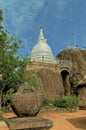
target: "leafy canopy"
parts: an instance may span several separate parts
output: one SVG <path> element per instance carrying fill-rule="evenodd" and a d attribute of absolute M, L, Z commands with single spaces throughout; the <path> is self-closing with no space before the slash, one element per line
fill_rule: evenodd
<path fill-rule="evenodd" d="M 14 88 L 15 91 L 17 87 L 20 83 L 24 82 L 23 81 L 23 77 L 24 67 L 25 65 L 23 60 L 21 61 L 17 55 L 16 55 L 19 49 L 19 45 L 21 42 L 21 41 L 9 35 L 11 34 L 6 30 L 4 28 L 2 23 L 3 21 L 3 12 L 0 8 L 0 74 L 2 74 L 3 78 L 2 82 L 1 80 L 0 83 L 0 90 L 1 90 L 5 92 L 9 90 L 10 88 Z"/>

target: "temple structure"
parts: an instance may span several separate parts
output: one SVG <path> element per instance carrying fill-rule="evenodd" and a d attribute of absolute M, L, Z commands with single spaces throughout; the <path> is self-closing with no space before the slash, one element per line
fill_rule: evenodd
<path fill-rule="evenodd" d="M 33 48 L 31 54 L 31 56 L 27 63 L 26 68 L 27 71 L 31 70 L 31 71 L 33 70 L 35 74 L 39 73 L 41 69 L 41 73 L 43 69 L 46 70 L 48 70 L 54 75 L 52 79 L 56 80 L 52 82 L 54 82 L 55 83 L 51 83 L 52 80 L 49 80 L 49 79 L 48 75 L 47 77 L 49 81 L 48 85 L 45 87 L 45 89 L 48 89 L 47 88 L 47 87 L 49 84 L 49 83 L 53 84 L 56 83 L 56 87 L 55 85 L 53 86 L 57 88 L 57 79 L 59 79 L 55 77 L 58 75 L 61 76 L 61 77 L 63 84 L 64 87 L 66 92 L 65 91 L 65 95 L 69 95 L 70 93 L 70 89 L 69 76 L 71 71 L 72 65 L 70 60 L 64 60 L 62 59 L 60 60 L 56 58 L 56 60 L 54 57 L 52 51 L 50 47 L 46 41 L 46 40 L 43 33 L 42 27 L 40 27 L 40 31 L 39 36 L 37 42 Z M 43 80 L 43 85 L 47 80 L 46 78 L 44 82 Z M 54 96 L 52 97 L 55 97 L 55 94 L 56 90 L 54 92 Z M 43 76 L 44 78 L 43 73 L 41 77 Z M 46 92 L 44 93 L 46 93 L 47 90 L 44 91 Z M 56 94 L 57 96 L 58 91 Z M 49 96 L 49 94 L 46 94 L 47 95 Z M 57 73 L 59 74 L 54 74 Z M 40 76 L 39 77 L 41 80 Z M 51 97 L 51 92 L 50 95 Z M 44 84 L 43 86 L 45 86 Z M 44 87 L 42 88 L 44 89 Z M 51 88 L 53 88 L 52 86 Z"/>
<path fill-rule="evenodd" d="M 46 41 L 46 40 L 43 33 L 42 27 L 40 27 L 40 31 L 38 40 L 35 46 L 33 47 L 31 55 L 31 61 L 41 62 L 48 63 L 54 63 L 55 61 L 52 51 L 50 47 Z"/>
<path fill-rule="evenodd" d="M 85 50 L 81 50 L 75 43 L 75 46 L 74 47 L 68 46 L 70 47 L 66 50 L 64 50 L 58 54 L 56 60 L 54 57 L 52 51 L 50 47 L 46 41 L 46 40 L 43 33 L 42 27 L 40 27 L 40 30 L 38 39 L 35 45 L 32 50 L 31 55 L 28 60 L 27 62 L 26 69 L 27 71 L 31 71 L 37 78 L 41 87 L 41 89 L 43 93 L 45 96 L 46 97 L 51 98 L 49 99 L 53 99 L 56 97 L 64 95 L 66 96 L 77 93 L 76 87 L 77 83 L 82 76 L 83 78 L 83 75 L 86 75 L 85 73 L 85 69 L 84 69 L 86 65 L 85 64 Z M 83 99 L 81 103 L 86 104 L 86 101 L 84 100 L 85 98 L 85 87 L 79 88 L 80 87 L 79 85 L 78 89 L 80 93 L 79 94 L 82 99 Z M 86 109 L 86 105 L 85 106 Z"/>
<path fill-rule="evenodd" d="M 51 48 L 48 43 L 47 43 L 43 33 L 43 30 L 41 26 L 40 29 L 39 36 L 37 42 L 33 48 L 31 54 L 30 59 L 28 61 L 26 68 L 26 70 L 35 69 L 45 68 L 49 68 L 50 67 L 52 69 L 59 70 L 57 71 L 61 70 L 59 71 L 66 69 L 69 73 L 71 66 L 71 61 L 69 60 L 59 60 L 54 58 Z"/>

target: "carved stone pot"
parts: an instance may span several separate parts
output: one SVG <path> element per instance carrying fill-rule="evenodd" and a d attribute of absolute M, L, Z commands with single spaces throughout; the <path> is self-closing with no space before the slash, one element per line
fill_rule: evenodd
<path fill-rule="evenodd" d="M 11 101 L 11 106 L 15 114 L 20 117 L 30 116 L 34 117 L 32 116 L 37 116 L 35 115 L 39 112 L 43 102 L 43 95 L 39 92 L 38 92 L 34 89 L 29 86 L 28 84 L 24 84 L 23 86 L 19 87 L 18 91 L 12 95 L 11 99 L 10 103 Z"/>

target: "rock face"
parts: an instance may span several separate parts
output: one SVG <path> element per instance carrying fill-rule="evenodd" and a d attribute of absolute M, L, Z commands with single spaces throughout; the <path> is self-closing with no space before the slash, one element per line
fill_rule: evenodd
<path fill-rule="evenodd" d="M 58 74 L 59 73 L 49 69 L 39 69 L 41 70 L 37 71 L 37 75 L 40 81 L 42 88 L 42 92 L 43 90 L 44 95 L 51 99 L 53 99 L 58 96 L 62 96 L 64 94 L 64 90 L 63 86 L 62 77 Z"/>
<path fill-rule="evenodd" d="M 69 50 L 65 50 L 61 52 L 57 55 L 57 59 L 67 60 L 71 60 L 72 64 L 72 69 L 70 73 L 70 82 L 72 87 L 76 87 L 76 86 L 81 79 L 83 79 L 83 78 L 86 74 L 86 50 L 82 50 L 72 49 L 67 49 Z"/>
<path fill-rule="evenodd" d="M 86 110 L 86 86 L 82 86 L 84 87 L 79 87 L 78 90 L 79 95 L 80 99 L 79 105 L 80 107 L 80 109 L 82 109 Z"/>
<path fill-rule="evenodd" d="M 81 80 L 77 86 L 78 90 L 78 94 L 80 98 L 80 102 L 79 103 L 80 109 L 85 109 L 86 111 L 86 77 L 85 75 L 84 79 Z"/>
<path fill-rule="evenodd" d="M 70 95 L 70 90 L 72 94 L 78 93 L 77 92 L 76 87 L 80 80 L 84 79 L 83 78 L 86 74 L 86 50 L 70 49 L 66 50 L 65 50 L 61 52 L 57 55 L 57 59 L 60 60 L 70 60 L 72 63 L 71 69 L 67 68 L 71 66 L 68 66 L 68 67 L 61 64 L 54 66 L 56 65 L 51 66 L 51 64 L 46 65 L 41 63 L 39 66 L 37 63 L 33 64 L 31 62 L 32 66 L 32 69 L 36 75 L 40 83 L 40 85 L 44 95 L 49 98 L 52 99 L 53 99 L 58 96 L 66 95 Z M 28 68 L 30 68 L 30 69 L 27 69 L 29 71 L 31 70 L 31 66 L 28 66 Z M 58 71 L 58 67 L 60 66 L 60 71 Z"/>
<path fill-rule="evenodd" d="M 80 99 L 80 102 L 79 103 L 80 109 L 86 109 L 86 79 L 84 80 L 82 80 L 85 76 L 86 78 L 85 74 L 86 76 L 86 50 L 80 50 L 68 49 L 70 50 L 65 50 L 58 54 L 57 57 L 58 59 L 71 60 L 72 64 L 72 69 L 70 73 L 70 81 L 72 93 L 74 93 L 78 95 Z"/>
<path fill-rule="evenodd" d="M 11 100 L 11 106 L 15 114 L 20 117 L 29 116 L 36 116 L 36 115 L 39 111 L 42 105 L 43 101 L 43 95 L 35 90 L 35 89 L 30 87 L 29 85 L 25 83 L 23 86 L 19 87 L 18 91 L 12 95 Z"/>

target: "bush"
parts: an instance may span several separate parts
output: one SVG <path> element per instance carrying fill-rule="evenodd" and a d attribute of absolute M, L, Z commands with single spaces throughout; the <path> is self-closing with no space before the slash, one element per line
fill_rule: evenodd
<path fill-rule="evenodd" d="M 39 80 L 38 79 L 34 72 L 35 71 L 25 71 L 24 74 L 24 82 L 27 82 L 28 83 L 35 88 L 38 89 L 40 88 Z"/>
<path fill-rule="evenodd" d="M 48 97 L 44 97 L 43 106 L 47 106 L 48 104 L 48 106 L 53 103 L 51 101 Z"/>
<path fill-rule="evenodd" d="M 58 107 L 63 108 L 74 107 L 78 107 L 79 98 L 75 96 L 65 96 L 63 97 L 59 97 L 55 98 L 54 103 L 55 106 Z"/>

